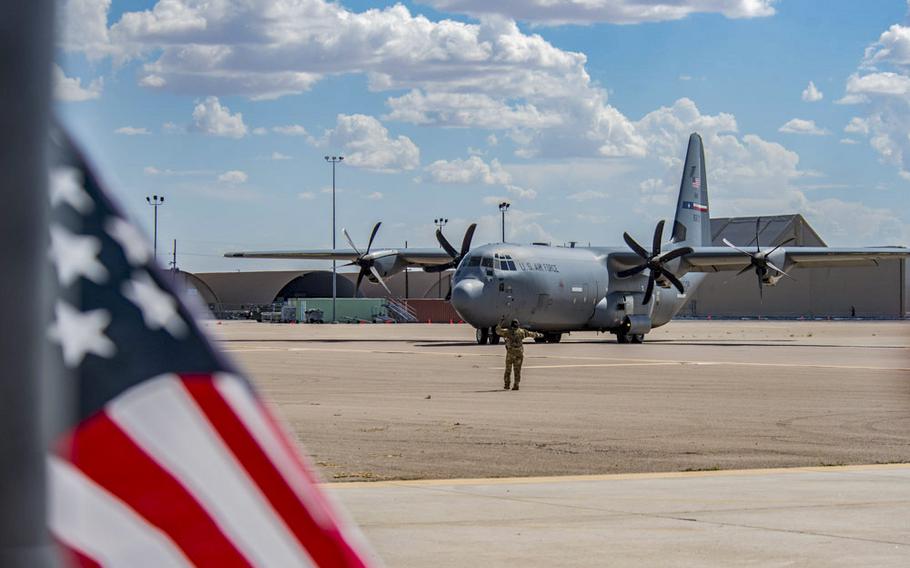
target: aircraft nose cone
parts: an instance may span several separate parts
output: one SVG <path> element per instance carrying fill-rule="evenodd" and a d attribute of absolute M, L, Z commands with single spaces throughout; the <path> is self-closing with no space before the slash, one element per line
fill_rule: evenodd
<path fill-rule="evenodd" d="M 478 280 L 468 279 L 457 282 L 452 290 L 451 300 L 451 304 L 466 321 L 470 322 L 477 319 L 475 316 L 480 308 L 479 301 L 483 293 L 484 284 Z"/>

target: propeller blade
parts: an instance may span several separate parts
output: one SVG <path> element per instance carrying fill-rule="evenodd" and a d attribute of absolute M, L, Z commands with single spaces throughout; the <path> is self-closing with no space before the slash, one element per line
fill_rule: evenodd
<path fill-rule="evenodd" d="M 765 257 L 769 256 L 774 252 L 780 248 L 796 240 L 795 237 L 791 237 L 773 248 L 772 250 L 765 254 Z"/>
<path fill-rule="evenodd" d="M 646 250 L 631 237 L 628 233 L 624 232 L 623 237 L 627 245 L 637 254 L 641 257 L 647 260 L 650 260 L 650 256 Z"/>
<path fill-rule="evenodd" d="M 659 258 L 659 262 L 668 262 L 680 257 L 690 254 L 695 251 L 693 248 L 688 246 L 671 250 L 666 253 Z"/>
<path fill-rule="evenodd" d="M 366 250 L 366 254 L 369 254 L 372 244 L 382 222 L 377 222 L 374 227 L 370 236 Z"/>
<path fill-rule="evenodd" d="M 383 286 L 391 297 L 392 293 L 375 267 L 371 265 L 369 268 L 370 271 L 380 284 Z"/>
<path fill-rule="evenodd" d="M 463 240 L 460 254 L 458 258 L 464 258 L 467 254 L 469 252 L 474 233 L 477 227 L 476 223 L 472 223 L 468 228 L 465 233 Z"/>
<path fill-rule="evenodd" d="M 355 287 L 355 298 L 359 292 L 360 286 L 363 278 L 365 274 L 365 269 L 363 268 L 362 267 L 358 275 Z"/>
<path fill-rule="evenodd" d="M 343 227 L 342 232 L 345 237 L 354 251 L 356 252 L 358 256 L 362 256 L 362 255 L 358 248 L 357 248 L 349 234 L 345 228 L 344 229 Z"/>
<path fill-rule="evenodd" d="M 664 220 L 660 220 L 657 224 L 654 234 L 653 241 L 652 251 L 652 255 L 655 256 L 659 255 L 664 225 Z"/>
<path fill-rule="evenodd" d="M 763 281 L 760 275 L 759 274 L 757 279 L 760 295 L 760 300 L 763 300 Z"/>
<path fill-rule="evenodd" d="M 685 293 L 684 287 L 682 283 L 674 274 L 667 270 L 661 267 L 660 271 L 663 276 L 667 278 L 680 293 Z"/>
<path fill-rule="evenodd" d="M 751 263 L 745 267 L 738 272 L 735 276 L 736 277 L 740 276 L 753 268 L 753 266 Z"/>
<path fill-rule="evenodd" d="M 753 255 L 754 254 L 738 247 L 725 238 L 724 237 L 723 241 L 727 246 L 732 248 L 748 256 L 752 257 Z"/>
<path fill-rule="evenodd" d="M 782 275 L 787 277 L 795 281 L 795 279 L 787 273 L 775 265 L 768 261 L 766 261 L 767 266 L 772 269 L 776 271 Z"/>
<path fill-rule="evenodd" d="M 756 235 L 755 239 L 756 247 L 756 253 L 760 253 L 759 239 L 760 221 L 761 217 L 757 217 L 756 222 Z"/>
<path fill-rule="evenodd" d="M 649 276 L 648 282 L 646 290 L 643 301 L 643 305 L 647 305 L 650 302 L 654 287 L 655 279 L 655 275 L 653 271 L 652 271 Z"/>
<path fill-rule="evenodd" d="M 442 248 L 453 258 L 457 258 L 458 254 L 457 252 L 443 235 L 441 229 L 437 228 L 436 232 L 436 236 L 437 240 Z"/>
<path fill-rule="evenodd" d="M 647 264 L 643 264 L 632 268 L 617 272 L 617 277 L 623 278 L 631 276 L 638 274 L 647 268 Z"/>

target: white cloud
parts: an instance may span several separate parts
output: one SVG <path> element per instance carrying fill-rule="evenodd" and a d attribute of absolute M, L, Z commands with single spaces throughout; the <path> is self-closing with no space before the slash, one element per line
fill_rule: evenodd
<path fill-rule="evenodd" d="M 813 120 L 809 120 L 794 118 L 789 121 L 780 127 L 777 131 L 784 133 L 821 136 L 820 135 L 828 135 L 830 133 L 826 130 L 817 126 Z"/>
<path fill-rule="evenodd" d="M 145 175 L 156 176 L 209 176 L 215 173 L 210 170 L 184 170 L 160 169 L 154 166 L 146 166 L 143 171 Z"/>
<path fill-rule="evenodd" d="M 853 117 L 850 121 L 844 128 L 844 132 L 857 134 L 868 135 L 870 130 L 868 120 L 858 117 Z"/>
<path fill-rule="evenodd" d="M 252 134 L 259 136 L 265 135 L 268 133 L 268 129 L 267 129 L 263 127 L 257 127 L 252 129 Z"/>
<path fill-rule="evenodd" d="M 611 196 L 607 193 L 601 191 L 589 190 L 577 192 L 568 195 L 568 199 L 580 202 L 598 199 L 605 199 Z"/>
<path fill-rule="evenodd" d="M 242 171 L 238 170 L 230 170 L 219 175 L 217 181 L 230 184 L 240 184 L 245 183 L 248 179 L 248 174 Z"/>
<path fill-rule="evenodd" d="M 162 124 L 162 131 L 170 133 L 179 131 L 180 127 L 175 123 L 170 121 Z"/>
<path fill-rule="evenodd" d="M 859 144 L 857 143 L 859 142 L 854 139 L 848 138 L 843 138 L 838 141 L 842 144 L 848 145 L 852 145 Z"/>
<path fill-rule="evenodd" d="M 498 145 L 499 141 L 495 133 L 491 133 L 486 139 L 486 142 L 489 146 L 494 147 Z"/>
<path fill-rule="evenodd" d="M 316 194 L 312 192 L 302 192 L 298 194 L 298 198 L 302 200 L 306 200 L 308 201 L 313 200 L 316 198 Z"/>
<path fill-rule="evenodd" d="M 510 184 L 512 180 L 511 175 L 503 169 L 499 161 L 494 159 L 488 164 L 478 156 L 470 156 L 467 160 L 457 159 L 451 161 L 443 160 L 437 160 L 425 168 L 431 179 L 436 183 L 457 184 L 475 184 L 479 183 L 488 185 L 499 184 Z"/>
<path fill-rule="evenodd" d="M 276 151 L 277 152 L 273 152 L 271 156 L 271 160 L 279 161 L 284 160 L 288 160 L 292 159 L 291 156 L 286 155 Z"/>
<path fill-rule="evenodd" d="M 866 49 L 863 63 L 864 67 L 874 68 L 876 65 L 883 64 L 895 65 L 901 67 L 910 67 L 910 28 L 895 23 L 886 31 L 881 34 L 879 41 L 871 45 Z"/>
<path fill-rule="evenodd" d="M 129 136 L 142 135 L 149 135 L 150 133 L 145 127 L 139 127 L 125 126 L 115 130 L 115 133 Z"/>
<path fill-rule="evenodd" d="M 512 195 L 519 198 L 526 199 L 536 199 L 538 194 L 536 190 L 522 187 L 510 184 L 506 184 L 505 187 L 508 192 Z"/>
<path fill-rule="evenodd" d="M 775 13 L 774 6 L 777 0 L 667 0 L 663 1 L 619 0 L 514 0 L 495 2 L 484 0 L 420 0 L 442 11 L 480 16 L 493 14 L 531 23 L 547 25 L 607 23 L 622 24 L 632 24 L 682 19 L 694 13 L 719 13 L 729 18 L 750 18 L 770 16 Z"/>
<path fill-rule="evenodd" d="M 881 34 L 878 41 L 870 45 L 865 51 L 864 59 L 857 71 L 848 77 L 845 87 L 845 96 L 837 102 L 862 105 L 865 115 L 852 118 L 844 132 L 866 136 L 869 144 L 878 154 L 882 162 L 896 166 L 900 175 L 910 178 L 910 139 L 907 134 L 910 129 L 910 27 L 895 24 Z"/>
<path fill-rule="evenodd" d="M 103 87 L 103 78 L 99 77 L 83 88 L 81 79 L 75 77 L 71 78 L 66 76 L 62 68 L 58 65 L 54 64 L 52 70 L 52 80 L 55 99 L 68 102 L 80 102 L 89 100 L 98 99 L 101 95 Z"/>
<path fill-rule="evenodd" d="M 272 131 L 281 134 L 291 136 L 303 136 L 307 135 L 306 129 L 300 125 L 295 124 L 291 125 L 277 126 L 272 128 Z"/>
<path fill-rule="evenodd" d="M 323 0 L 278 3 L 268 0 L 201 2 L 194 0 L 160 0 L 151 10 L 124 13 L 108 30 L 109 43 L 115 46 L 120 58 L 137 58 L 141 61 L 139 82 L 143 85 L 175 92 L 214 95 L 242 94 L 252 98 L 271 98 L 305 91 L 327 74 L 366 74 L 373 92 L 394 91 L 387 119 L 418 123 L 503 130 L 516 144 L 518 156 L 642 156 L 646 148 L 627 118 L 607 102 L 607 91 L 593 82 L 585 68 L 585 55 L 557 48 L 538 35 L 524 33 L 515 22 L 498 17 L 483 18 L 476 24 L 449 20 L 431 21 L 423 16 L 413 16 L 405 6 L 399 5 L 357 13 Z M 731 15 L 743 12 L 740 3 L 724 2 L 717 10 Z M 749 0 L 753 5 L 764 6 L 768 0 Z M 714 4 L 723 0 L 702 0 Z"/>
<path fill-rule="evenodd" d="M 366 199 L 375 201 L 383 199 L 384 195 L 382 192 L 374 191 L 367 195 L 366 194 Z"/>
<path fill-rule="evenodd" d="M 115 54 L 116 50 L 110 43 L 107 21 L 111 0 L 62 0 L 58 5 L 58 43 L 65 52 L 82 52 L 91 60 Z"/>
<path fill-rule="evenodd" d="M 210 135 L 235 138 L 243 138 L 247 133 L 247 126 L 243 123 L 242 113 L 231 114 L 229 108 L 221 105 L 218 97 L 210 96 L 195 106 L 193 113 L 193 126 L 194 130 Z"/>
<path fill-rule="evenodd" d="M 817 88 L 813 81 L 809 81 L 808 86 L 802 92 L 801 97 L 803 101 L 808 102 L 817 102 L 823 99 L 823 93 L 819 90 Z"/>
<path fill-rule="evenodd" d="M 314 141 L 318 146 L 344 150 L 345 164 L 385 172 L 394 172 L 414 169 L 419 166 L 420 153 L 418 148 L 408 137 L 401 135 L 391 138 L 387 129 L 375 117 L 359 114 L 350 115 L 338 114 L 335 128 L 327 130 L 321 138 Z"/>

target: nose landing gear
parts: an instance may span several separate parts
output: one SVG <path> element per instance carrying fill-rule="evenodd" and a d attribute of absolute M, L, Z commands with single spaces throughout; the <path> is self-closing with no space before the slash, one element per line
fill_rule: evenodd
<path fill-rule="evenodd" d="M 476 328 L 475 333 L 476 341 L 478 345 L 486 345 L 484 344 L 497 345 L 500 341 L 500 336 L 496 333 L 494 328 Z"/>

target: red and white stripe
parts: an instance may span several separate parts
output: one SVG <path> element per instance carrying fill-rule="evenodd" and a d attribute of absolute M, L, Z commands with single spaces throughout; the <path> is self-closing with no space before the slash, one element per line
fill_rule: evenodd
<path fill-rule="evenodd" d="M 108 566 L 137 566 L 139 561 L 151 566 L 365 566 L 363 559 L 354 549 L 308 469 L 276 423 L 242 380 L 228 374 L 191 376 L 163 375 L 143 382 L 108 403 L 103 411 L 77 426 L 60 457 L 51 457 L 52 488 L 51 499 L 52 530 L 58 539 L 84 563 Z"/>

